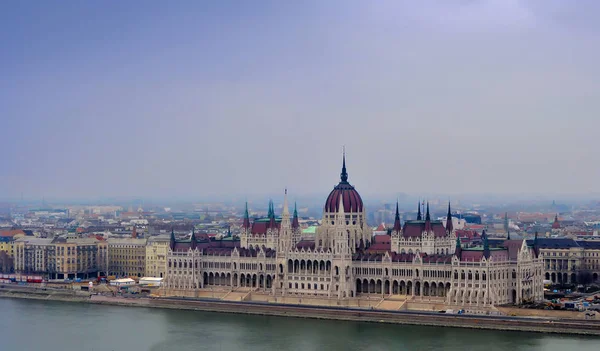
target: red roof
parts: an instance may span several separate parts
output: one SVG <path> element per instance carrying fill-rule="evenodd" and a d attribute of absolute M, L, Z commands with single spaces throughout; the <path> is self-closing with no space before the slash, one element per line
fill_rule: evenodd
<path fill-rule="evenodd" d="M 266 234 L 268 229 L 270 228 L 270 222 L 262 221 L 254 221 L 252 225 L 251 232 L 251 234 L 255 235 L 256 234 Z M 279 229 L 280 227 L 280 222 L 275 221 L 275 228 L 273 229 Z"/>
<path fill-rule="evenodd" d="M 328 197 L 326 201 L 325 208 L 325 212 L 334 213 L 338 212 L 339 208 L 340 196 L 343 200 L 343 206 L 345 212 L 363 212 L 363 202 L 360 196 L 353 186 L 346 182 L 340 182 L 331 192 Z"/>
<path fill-rule="evenodd" d="M 366 251 L 366 252 L 370 253 L 375 252 L 384 253 L 391 250 L 391 243 L 387 242 L 389 243 L 375 243 L 370 246 L 369 247 Z"/>
<path fill-rule="evenodd" d="M 402 235 L 406 238 L 413 238 L 420 237 L 425 230 L 426 226 L 426 221 L 407 221 L 404 226 Z M 443 237 L 447 235 L 446 229 L 440 221 L 431 221 L 431 229 L 436 237 Z"/>
<path fill-rule="evenodd" d="M 373 243 L 391 243 L 391 235 L 375 235 L 373 238 Z"/>
<path fill-rule="evenodd" d="M 376 231 L 386 231 L 386 228 L 384 224 L 383 223 L 381 224 L 377 227 Z"/>
<path fill-rule="evenodd" d="M 456 230 L 455 232 L 457 236 L 461 238 L 461 239 L 466 238 L 471 239 L 476 238 L 480 235 L 474 230 Z"/>
<path fill-rule="evenodd" d="M 304 248 L 305 250 L 311 248 L 309 249 L 314 250 L 315 246 L 315 242 L 311 240 L 303 240 L 296 244 L 296 246 L 299 250 L 300 249 Z"/>
<path fill-rule="evenodd" d="M 18 234 L 22 234 L 25 235 L 25 232 L 22 230 L 9 230 L 5 231 L 0 231 L 0 236 L 5 237 L 13 237 Z"/>

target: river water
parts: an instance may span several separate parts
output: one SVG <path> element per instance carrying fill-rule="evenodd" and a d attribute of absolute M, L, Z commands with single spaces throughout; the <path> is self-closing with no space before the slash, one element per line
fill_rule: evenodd
<path fill-rule="evenodd" d="M 0 298 L 0 351 L 25 350 L 64 351 L 77 350 L 101 351 L 172 350 L 176 351 L 197 350 L 370 350 L 528 350 L 580 350 L 600 350 L 600 338 L 589 337 L 549 335 L 533 333 L 486 331 L 478 330 L 318 320 L 263 316 L 240 315 L 191 311 L 93 305 L 89 304 Z"/>

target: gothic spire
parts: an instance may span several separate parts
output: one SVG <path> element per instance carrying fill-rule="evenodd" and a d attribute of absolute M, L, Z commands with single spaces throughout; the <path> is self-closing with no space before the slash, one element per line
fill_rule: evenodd
<path fill-rule="evenodd" d="M 245 212 L 244 217 L 243 226 L 245 229 L 249 229 L 250 228 L 250 224 L 248 208 L 248 204 L 246 201 L 245 206 Z"/>
<path fill-rule="evenodd" d="M 484 257 L 486 258 L 486 259 L 490 257 L 490 250 L 488 238 L 487 234 L 484 229 L 482 232 L 483 250 Z"/>
<path fill-rule="evenodd" d="M 172 229 L 170 239 L 170 244 L 171 250 L 174 250 L 176 241 L 173 226 Z"/>
<path fill-rule="evenodd" d="M 430 232 L 432 230 L 431 225 L 431 221 L 429 207 L 429 202 L 427 202 L 426 212 L 425 221 L 425 230 L 426 232 Z"/>
<path fill-rule="evenodd" d="M 345 148 L 344 146 L 343 157 L 343 162 L 341 174 L 340 173 L 341 178 L 341 182 L 347 182 L 348 178 L 348 174 L 346 169 L 345 154 Z"/>
<path fill-rule="evenodd" d="M 292 224 L 292 228 L 299 228 L 299 221 L 298 216 L 296 203 L 294 203 L 294 208 Z"/>
<path fill-rule="evenodd" d="M 196 242 L 197 244 L 195 233 L 195 229 L 193 226 L 192 231 L 192 232 L 190 240 L 190 245 L 193 251 L 196 247 Z"/>
<path fill-rule="evenodd" d="M 459 257 L 460 259 L 462 248 L 460 238 L 457 234 L 456 238 L 455 255 Z"/>
<path fill-rule="evenodd" d="M 417 221 L 418 220 L 422 220 L 421 211 L 421 204 L 419 200 L 418 205 Z"/>
<path fill-rule="evenodd" d="M 289 216 L 288 200 L 287 197 L 287 187 L 284 192 L 284 200 L 282 212 L 282 217 Z"/>
<path fill-rule="evenodd" d="M 269 226 L 270 228 L 274 228 L 275 226 L 275 220 L 274 205 L 272 200 L 270 200 L 269 205 L 269 217 L 270 221 L 269 222 Z"/>
<path fill-rule="evenodd" d="M 448 210 L 446 224 L 446 228 L 447 232 L 451 233 L 453 231 L 453 227 L 451 211 L 450 202 L 448 204 Z"/>
<path fill-rule="evenodd" d="M 345 212 L 343 201 L 343 194 L 340 193 L 339 203 L 338 210 L 338 214 L 343 215 Z"/>
<path fill-rule="evenodd" d="M 401 230 L 400 220 L 399 211 L 398 200 L 396 203 L 396 208 L 394 225 L 393 230 L 394 231 L 399 233 Z"/>

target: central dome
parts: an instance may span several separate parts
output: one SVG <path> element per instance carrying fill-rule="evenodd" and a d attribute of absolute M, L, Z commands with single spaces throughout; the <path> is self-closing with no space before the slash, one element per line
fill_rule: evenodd
<path fill-rule="evenodd" d="M 352 212 L 354 213 L 363 211 L 363 203 L 361 197 L 352 185 L 348 181 L 348 174 L 346 170 L 345 159 L 345 153 L 343 159 L 343 163 L 340 183 L 336 185 L 327 198 L 324 211 L 330 213 L 336 213 L 339 209 L 340 197 L 342 198 L 344 210 L 346 212 Z"/>

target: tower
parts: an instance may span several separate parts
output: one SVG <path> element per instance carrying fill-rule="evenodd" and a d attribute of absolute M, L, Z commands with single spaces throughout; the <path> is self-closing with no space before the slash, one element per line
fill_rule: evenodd
<path fill-rule="evenodd" d="M 352 263 L 352 254 L 354 250 L 353 244 L 351 238 L 351 234 L 346 223 L 346 214 L 344 206 L 343 199 L 340 198 L 340 203 L 334 223 L 334 228 L 335 234 L 332 245 L 333 247 L 333 280 L 334 284 L 332 284 L 333 292 L 339 298 L 344 298 L 352 296 L 353 281 L 351 265 Z"/>
<path fill-rule="evenodd" d="M 288 206 L 287 189 L 285 189 L 281 221 L 279 232 L 278 241 L 278 247 L 277 252 L 283 254 L 292 248 L 292 230 L 289 210 Z"/>
<path fill-rule="evenodd" d="M 448 204 L 448 210 L 446 220 L 446 230 L 448 234 L 451 234 L 453 231 L 453 224 L 451 212 L 450 201 Z"/>
<path fill-rule="evenodd" d="M 391 247 L 392 251 L 399 252 L 400 240 L 402 233 L 399 211 L 398 201 L 396 201 L 396 209 L 395 214 L 394 225 L 391 234 Z"/>
<path fill-rule="evenodd" d="M 340 220 L 349 234 L 350 238 L 350 250 L 354 253 L 362 241 L 364 245 L 368 246 L 372 238 L 372 229 L 367 225 L 366 216 L 366 210 L 359 194 L 354 187 L 348 181 L 348 175 L 344 152 L 340 177 L 340 181 L 329 194 L 325 203 L 322 222 L 322 225 L 318 228 L 315 245 L 324 249 L 333 249 L 333 242 L 337 235 L 337 226 L 336 221 Z M 344 212 L 343 216 L 339 214 L 340 207 Z"/>
<path fill-rule="evenodd" d="M 246 201 L 245 206 L 245 210 L 243 222 L 242 227 L 240 233 L 240 246 L 246 248 L 248 248 L 248 238 L 250 235 L 251 227 L 250 223 L 248 207 L 248 203 Z"/>
<path fill-rule="evenodd" d="M 292 223 L 292 247 L 294 247 L 300 242 L 301 238 L 301 230 L 298 216 L 296 203 L 294 203 L 294 209 Z"/>

